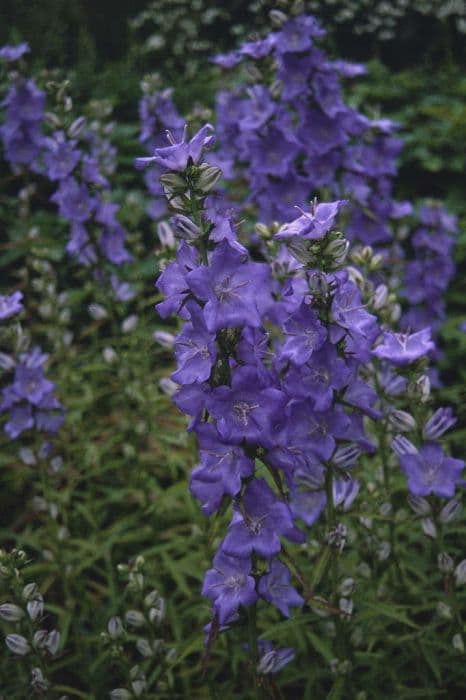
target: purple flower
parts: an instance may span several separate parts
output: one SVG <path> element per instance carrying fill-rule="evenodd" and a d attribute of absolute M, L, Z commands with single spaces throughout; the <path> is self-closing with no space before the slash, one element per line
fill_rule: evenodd
<path fill-rule="evenodd" d="M 345 205 L 347 201 L 339 200 L 330 203 L 314 204 L 311 212 L 302 214 L 299 218 L 287 224 L 283 225 L 275 236 L 276 240 L 284 240 L 297 237 L 306 240 L 315 240 L 323 238 L 326 233 L 330 231 L 341 206 Z"/>
<path fill-rule="evenodd" d="M 238 368 L 233 375 L 231 388 L 227 386 L 220 386 L 213 390 L 206 403 L 207 409 L 212 417 L 216 419 L 217 428 L 222 439 L 237 443 L 244 439 L 248 442 L 270 447 L 273 443 L 275 438 L 275 425 L 279 422 L 285 407 L 286 397 L 279 389 L 272 387 L 264 387 L 259 380 L 257 370 L 251 365 Z"/>
<path fill-rule="evenodd" d="M 31 405 L 26 404 L 12 406 L 10 409 L 10 419 L 4 424 L 4 430 L 11 439 L 15 439 L 24 431 L 33 427 L 34 423 Z"/>
<path fill-rule="evenodd" d="M 0 57 L 9 62 L 15 61 L 21 58 L 24 54 L 30 52 L 29 43 L 25 42 L 20 44 L 14 45 L 6 45 L 0 49 Z"/>
<path fill-rule="evenodd" d="M 20 399 L 24 399 L 33 404 L 39 404 L 43 398 L 53 390 L 54 386 L 53 382 L 46 379 L 44 375 L 41 367 L 29 367 L 23 364 L 18 364 L 16 368 L 13 389 Z"/>
<path fill-rule="evenodd" d="M 152 164 L 156 164 L 163 168 L 164 170 L 182 172 L 191 164 L 197 165 L 200 161 L 204 148 L 207 148 L 213 144 L 215 139 L 214 135 L 208 135 L 208 131 L 213 131 L 213 125 L 207 124 L 188 142 L 186 142 L 186 126 L 181 141 L 176 143 L 168 131 L 167 136 L 172 145 L 162 148 L 156 148 L 153 157 L 147 157 L 137 158 L 135 162 L 135 166 L 140 169 Z"/>
<path fill-rule="evenodd" d="M 202 382 L 208 380 L 217 355 L 215 335 L 208 331 L 206 325 L 201 307 L 195 301 L 188 301 L 185 307 L 190 314 L 191 322 L 185 325 L 175 341 L 175 352 L 178 369 L 172 375 L 172 379 L 180 384 L 190 384 L 194 382 Z"/>
<path fill-rule="evenodd" d="M 431 339 L 431 332 L 430 328 L 426 328 L 413 334 L 406 334 L 389 332 L 385 332 L 383 342 L 376 349 L 372 351 L 372 354 L 379 358 L 384 359 L 397 366 L 404 366 L 413 362 L 426 354 L 435 348 L 435 346 Z"/>
<path fill-rule="evenodd" d="M 218 615 L 220 625 L 226 624 L 238 610 L 240 606 L 248 607 L 255 603 L 258 597 L 255 588 L 255 582 L 251 574 L 251 558 L 238 558 L 219 551 L 213 561 L 214 568 L 207 571 L 201 593 L 212 600 L 214 610 Z"/>
<path fill-rule="evenodd" d="M 12 316 L 20 312 L 23 308 L 22 300 L 23 296 L 22 292 L 17 291 L 8 296 L 0 295 L 0 320 L 3 320 Z"/>
<path fill-rule="evenodd" d="M 429 440 L 436 440 L 442 435 L 451 427 L 456 423 L 457 419 L 453 416 L 451 408 L 447 407 L 448 408 L 439 408 L 426 423 L 423 429 L 423 436 Z"/>
<path fill-rule="evenodd" d="M 187 274 L 187 280 L 190 288 L 196 297 L 206 302 L 204 312 L 207 327 L 211 332 L 228 327 L 247 326 L 258 327 L 262 326 L 262 318 L 272 303 L 270 270 L 266 264 L 247 262 L 246 256 L 230 244 L 227 240 L 223 240 L 216 248 L 211 258 L 209 266 L 202 266 Z"/>
<path fill-rule="evenodd" d="M 456 486 L 460 479 L 460 475 L 464 467 L 464 461 L 446 456 L 439 444 L 434 442 L 426 442 L 417 453 L 404 453 L 399 456 L 400 464 L 408 479 L 408 488 L 414 496 L 426 496 L 432 493 L 440 497 L 449 498 L 454 496 Z"/>
<path fill-rule="evenodd" d="M 254 470 L 254 462 L 245 455 L 241 447 L 222 442 L 213 425 L 205 424 L 198 428 L 197 434 L 200 445 L 200 463 L 192 472 L 190 483 L 190 489 L 193 494 L 202 504 L 202 510 L 207 515 L 216 511 L 219 507 L 224 494 L 236 496 L 241 489 L 242 479 L 251 476 Z"/>
<path fill-rule="evenodd" d="M 272 643 L 261 639 L 258 644 L 260 654 L 260 658 L 257 667 L 257 672 L 265 675 L 270 674 L 274 674 L 281 670 L 286 665 L 294 659 L 296 654 L 294 648 L 285 648 L 273 649 Z"/>
<path fill-rule="evenodd" d="M 45 144 L 47 147 L 44 157 L 44 161 L 47 169 L 47 175 L 50 180 L 61 180 L 67 177 L 73 170 L 79 161 L 81 156 L 80 151 L 74 148 L 76 141 L 67 141 L 63 132 L 56 132 L 53 138 L 46 139 Z"/>
<path fill-rule="evenodd" d="M 300 366 L 306 363 L 311 357 L 313 353 L 321 348 L 325 341 L 327 336 L 327 331 L 319 320 L 316 312 L 303 302 L 297 311 L 291 315 L 284 325 L 285 340 L 280 350 L 280 359 L 291 361 L 295 366 Z"/>
<path fill-rule="evenodd" d="M 263 557 L 268 559 L 277 554 L 281 548 L 279 536 L 293 531 L 293 523 L 289 508 L 284 502 L 277 498 L 263 478 L 252 481 L 248 486 L 243 496 L 243 511 L 235 510 L 227 535 L 222 545 L 222 550 L 230 555 L 238 557 L 249 557 L 253 551 Z"/>
<path fill-rule="evenodd" d="M 90 218 L 96 203 L 94 199 L 90 197 L 88 187 L 84 184 L 79 184 L 72 176 L 60 181 L 59 188 L 51 198 L 52 201 L 59 205 L 59 213 L 66 219 L 82 223 L 86 221 Z"/>
<path fill-rule="evenodd" d="M 291 575 L 289 570 L 281 561 L 274 559 L 271 564 L 269 572 L 259 580 L 258 591 L 260 596 L 277 607 L 285 617 L 290 617 L 289 606 L 303 606 L 304 600 L 290 584 Z"/>

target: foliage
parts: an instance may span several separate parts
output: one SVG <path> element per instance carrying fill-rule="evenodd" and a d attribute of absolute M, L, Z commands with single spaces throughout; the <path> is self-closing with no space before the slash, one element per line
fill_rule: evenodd
<path fill-rule="evenodd" d="M 206 642 L 203 628 L 210 620 L 209 602 L 200 595 L 204 576 L 227 530 L 231 512 L 225 506 L 212 518 L 206 518 L 189 492 L 190 472 L 199 462 L 196 441 L 170 400 L 173 343 L 184 321 L 158 318 L 153 308 L 163 297 L 153 286 L 153 278 L 166 279 L 175 258 L 175 223 L 168 223 L 166 210 L 154 218 L 153 199 L 132 162 L 146 146 L 161 148 L 167 101 L 160 116 L 154 96 L 166 81 L 145 81 L 149 120 L 141 125 L 147 136 L 139 146 L 137 125 L 113 120 L 112 103 L 134 98 L 145 63 L 139 48 L 114 64 L 90 87 L 98 61 L 88 23 L 82 19 L 76 45 L 64 38 L 79 5 L 67 3 L 53 21 L 62 23 L 39 62 L 53 64 L 68 51 L 78 82 L 66 85 L 63 72 L 37 70 L 36 83 L 48 106 L 35 92 L 38 152 L 27 162 L 4 145 L 0 167 L 0 295 L 19 290 L 24 294 L 15 312 L 0 321 L 0 378 L 2 390 L 11 385 L 21 356 L 40 346 L 48 356 L 41 366 L 41 381 L 54 383 L 53 391 L 66 409 L 64 425 L 55 434 L 44 433 L 39 422 L 12 440 L 6 429 L 10 407 L 0 413 L 0 632 L 7 641 L 0 662 L 0 698 L 22 700 L 26 697 L 102 699 L 153 698 L 356 697 L 436 697 L 464 695 L 465 519 L 456 499 L 408 497 L 406 478 L 389 443 L 399 426 L 419 446 L 419 431 L 438 403 L 423 381 L 424 359 L 409 376 L 409 391 L 396 399 L 386 396 L 380 408 L 391 413 L 396 400 L 396 418 L 364 422 L 370 439 L 378 443 L 378 454 L 362 453 L 357 465 L 360 494 L 346 512 L 326 513 L 309 529 L 304 544 L 287 543 L 284 552 L 296 588 L 307 602 L 288 619 L 263 598 L 258 602 L 256 620 L 240 609 L 240 623 Z M 443 199 L 461 215 L 460 176 L 465 162 L 456 140 L 463 126 L 464 79 L 452 68 L 445 70 L 440 98 L 424 89 L 430 78 L 420 69 L 390 78 L 386 68 L 375 62 L 366 81 L 347 89 L 350 103 L 373 117 L 373 109 L 397 118 L 405 125 L 399 194 L 415 199 L 426 193 Z M 175 98 L 189 113 L 195 131 L 206 114 L 192 104 L 195 99 L 212 100 L 216 84 L 197 94 L 197 88 L 217 74 L 203 63 L 213 44 L 223 50 L 249 27 L 249 16 L 240 2 L 228 10 L 240 16 L 236 24 L 222 9 L 222 25 L 196 23 L 194 29 L 207 32 L 208 44 L 197 47 L 189 27 L 160 72 L 176 81 Z M 464 289 L 450 291 L 449 317 L 441 330 L 445 384 L 441 401 L 464 406 L 464 358 L 466 335 L 460 328 Z M 92 199 L 88 215 L 70 208 L 70 190 L 57 201 L 51 199 L 71 173 L 55 178 L 48 157 L 63 141 L 81 153 L 71 175 Z M 360 292 L 388 329 L 393 297 L 376 310 L 372 251 L 353 251 L 350 265 L 360 270 Z M 275 228 L 259 227 L 253 235 L 254 216 L 249 205 L 239 237 L 252 253 L 254 265 L 264 265 L 273 251 Z M 332 231 L 311 254 L 347 254 L 343 236 Z M 45 26 L 49 13 L 18 3 L 14 18 Z M 2 98 L 21 75 L 31 75 L 24 58 L 2 77 Z M 76 216 L 85 216 L 86 247 L 71 240 Z M 347 528 L 338 548 L 328 539 L 330 524 Z M 454 454 L 460 454 L 465 434 L 461 428 L 448 440 Z M 243 206 L 242 188 L 231 184 L 226 187 L 231 201 Z M 85 179 L 89 158 L 107 183 Z M 98 219 L 103 204 L 119 204 L 115 218 Z M 266 641 L 283 651 L 295 650 L 295 660 L 279 668 L 289 655 L 276 656 Z M 118 241 L 117 252 L 100 239 L 105 226 Z M 180 56 L 192 51 L 192 74 L 183 73 Z M 265 463 L 256 460 L 257 475 L 274 485 Z M 158 23 L 162 17 L 146 6 L 144 21 Z M 12 118 L 28 133 L 25 109 Z M 108 100 L 79 101 L 93 89 Z M 204 171 L 203 186 L 213 186 L 217 173 Z M 464 236 L 457 250 L 457 262 L 465 262 Z M 232 27 L 230 33 L 217 42 L 218 26 Z M 127 92 L 118 92 L 122 76 L 127 76 Z M 184 3 L 182 10 L 192 17 L 192 3 Z M 31 398 L 34 413 L 45 408 Z M 167 16 L 176 9 L 173 3 L 165 4 Z M 204 19 L 212 6 L 202 2 Z M 184 234 L 195 230 L 184 220 Z M 5 145 L 14 132 L 2 133 Z"/>

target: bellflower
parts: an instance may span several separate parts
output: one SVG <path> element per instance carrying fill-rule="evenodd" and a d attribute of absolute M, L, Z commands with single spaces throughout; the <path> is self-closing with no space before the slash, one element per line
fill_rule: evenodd
<path fill-rule="evenodd" d="M 251 574 L 251 558 L 240 558 L 228 555 L 220 550 L 213 560 L 213 568 L 206 572 L 202 593 L 213 601 L 213 607 L 218 616 L 220 625 L 226 625 L 239 609 L 240 606 L 248 607 L 255 603 L 258 597 L 255 588 L 255 582 Z"/>
<path fill-rule="evenodd" d="M 290 584 L 291 575 L 289 569 L 281 562 L 275 559 L 271 563 L 269 572 L 259 580 L 258 591 L 261 597 L 276 606 L 285 617 L 290 617 L 289 607 L 302 606 L 305 601 Z"/>
<path fill-rule="evenodd" d="M 385 359 L 394 365 L 399 367 L 407 365 L 428 354 L 435 346 L 431 339 L 431 332 L 430 328 L 426 328 L 413 334 L 408 334 L 388 332 L 384 332 L 383 342 L 372 351 L 372 354 L 381 359 Z"/>
<path fill-rule="evenodd" d="M 210 124 L 206 124 L 189 142 L 186 142 L 186 126 L 181 141 L 176 143 L 169 132 L 167 137 L 172 145 L 161 148 L 156 148 L 152 157 L 137 158 L 135 162 L 136 167 L 140 169 L 156 163 L 165 171 L 170 171 L 183 172 L 189 164 L 197 165 L 201 158 L 204 149 L 213 145 L 214 141 L 214 136 L 208 133 L 214 129 Z"/>
<path fill-rule="evenodd" d="M 247 262 L 246 256 L 230 244 L 227 240 L 223 240 L 215 249 L 208 266 L 201 266 L 189 273 L 186 278 L 190 289 L 197 298 L 206 302 L 204 312 L 207 327 L 211 332 L 222 328 L 246 325 L 256 327 L 262 326 L 262 318 L 272 303 L 270 271 L 265 264 Z"/>
<path fill-rule="evenodd" d="M 460 480 L 460 475 L 464 467 L 464 461 L 446 456 L 441 446 L 434 442 L 426 442 L 417 453 L 406 452 L 399 456 L 400 464 L 408 479 L 408 488 L 413 495 L 421 497 L 433 494 L 443 498 L 450 498 L 454 496 L 456 486 Z"/>
<path fill-rule="evenodd" d="M 6 319 L 20 312 L 23 308 L 22 300 L 23 296 L 22 292 L 17 291 L 9 295 L 0 295 L 0 320 Z"/>
<path fill-rule="evenodd" d="M 282 501 L 277 498 L 264 479 L 256 479 L 248 485 L 243 498 L 244 513 L 235 510 L 227 535 L 222 545 L 222 551 L 236 557 L 248 557 L 254 552 L 263 557 L 269 559 L 279 553 L 281 546 L 279 536 L 291 533 L 294 527 L 289 507 Z"/>

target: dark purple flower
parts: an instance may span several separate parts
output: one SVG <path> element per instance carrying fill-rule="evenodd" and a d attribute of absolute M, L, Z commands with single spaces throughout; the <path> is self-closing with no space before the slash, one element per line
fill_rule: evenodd
<path fill-rule="evenodd" d="M 118 226 L 114 229 L 104 229 L 101 234 L 98 242 L 100 250 L 109 261 L 115 265 L 120 265 L 131 262 L 133 259 L 131 255 L 124 246 L 126 233 L 122 226 Z"/>
<path fill-rule="evenodd" d="M 185 308 L 189 312 L 191 323 L 185 324 L 175 343 L 175 353 L 178 369 L 172 375 L 173 380 L 180 384 L 190 384 L 194 382 L 202 382 L 208 380 L 217 355 L 215 335 L 208 331 L 205 322 L 202 309 L 197 302 L 188 301 Z"/>
<path fill-rule="evenodd" d="M 45 144 L 47 148 L 44 156 L 44 160 L 47 171 L 47 175 L 50 180 L 61 180 L 67 177 L 73 170 L 79 161 L 81 156 L 80 151 L 74 148 L 77 143 L 73 140 L 67 141 L 63 132 L 56 132 L 53 137 L 46 139 Z"/>
<path fill-rule="evenodd" d="M 260 656 L 257 668 L 258 673 L 264 674 L 264 675 L 276 673 L 295 658 L 295 650 L 292 648 L 284 648 L 274 649 L 272 643 L 261 639 L 258 644 Z"/>
<path fill-rule="evenodd" d="M 263 316 L 272 303 L 271 288 L 271 277 L 269 267 L 265 264 L 248 262 L 246 256 L 230 244 L 227 240 L 223 240 L 216 248 L 208 266 L 202 266 L 187 274 L 187 279 L 190 289 L 196 297 L 206 302 L 204 312 L 207 327 L 211 332 L 222 328 L 246 325 L 256 327 L 261 327 Z"/>
<path fill-rule="evenodd" d="M 17 60 L 30 51 L 29 43 L 25 42 L 20 44 L 14 45 L 6 45 L 0 49 L 0 57 L 9 62 L 12 62 Z"/>
<path fill-rule="evenodd" d="M 150 157 L 137 158 L 135 162 L 136 167 L 140 169 L 152 164 L 156 164 L 163 168 L 164 170 L 182 172 L 191 164 L 197 165 L 200 161 L 204 148 L 207 148 L 213 144 L 215 139 L 214 135 L 208 135 L 209 131 L 213 131 L 212 125 L 207 124 L 188 142 L 186 142 L 186 127 L 181 141 L 176 143 L 170 133 L 168 137 L 172 145 L 162 148 L 155 148 L 154 156 Z"/>
<path fill-rule="evenodd" d="M 428 440 L 436 440 L 442 435 L 451 427 L 456 423 L 457 419 L 453 416 L 451 408 L 447 407 L 448 408 L 439 408 L 426 423 L 423 429 L 423 436 Z"/>
<path fill-rule="evenodd" d="M 413 334 L 406 334 L 389 332 L 385 332 L 383 342 L 379 345 L 371 352 L 378 358 L 385 359 L 395 366 L 404 366 L 413 362 L 423 356 L 436 347 L 431 339 L 431 328 L 425 328 Z"/>
<path fill-rule="evenodd" d="M 73 177 L 69 177 L 60 182 L 59 188 L 51 198 L 51 200 L 59 205 L 59 213 L 66 219 L 82 223 L 86 221 L 90 218 L 96 203 L 94 199 L 90 197 L 88 187 L 84 184 L 79 184 Z"/>
<path fill-rule="evenodd" d="M 42 368 L 38 367 L 31 368 L 23 364 L 18 364 L 16 368 L 13 388 L 18 397 L 26 400 L 33 404 L 39 404 L 44 397 L 53 390 L 55 384 L 45 378 Z"/>
<path fill-rule="evenodd" d="M 283 345 L 280 350 L 280 359 L 291 361 L 295 366 L 300 366 L 306 363 L 311 357 L 313 353 L 321 348 L 327 337 L 327 331 L 319 320 L 316 312 L 303 302 L 297 311 L 291 315 L 284 325 L 284 331 L 285 339 Z"/>
<path fill-rule="evenodd" d="M 251 574 L 251 558 L 239 558 L 230 556 L 219 550 L 213 561 L 214 568 L 207 571 L 201 593 L 212 600 L 214 610 L 218 615 L 220 625 L 226 624 L 238 610 L 240 606 L 248 607 L 255 603 L 258 597 L 255 588 L 255 582 Z"/>
<path fill-rule="evenodd" d="M 248 486 L 243 497 L 243 510 L 236 509 L 226 537 L 222 545 L 222 550 L 230 555 L 240 557 L 249 557 L 253 551 L 263 557 L 268 559 L 277 554 L 281 550 L 280 535 L 285 535 L 294 529 L 292 518 L 289 508 L 284 502 L 277 498 L 263 478 L 252 481 Z"/>
<path fill-rule="evenodd" d="M 12 316 L 20 312 L 23 308 L 22 300 L 23 296 L 22 292 L 17 291 L 8 296 L 0 295 L 0 320 L 3 320 Z"/>
<path fill-rule="evenodd" d="M 440 497 L 449 498 L 454 496 L 456 486 L 460 479 L 460 475 L 464 467 L 464 461 L 446 456 L 440 445 L 434 442 L 426 442 L 417 453 L 408 452 L 399 456 L 400 464 L 408 479 L 408 488 L 414 496 L 426 496 L 432 493 Z"/>
<path fill-rule="evenodd" d="M 281 561 L 274 559 L 271 564 L 269 572 L 259 580 L 258 591 L 261 597 L 268 601 L 277 607 L 285 617 L 290 617 L 289 606 L 303 606 L 304 600 L 290 584 L 291 575 L 289 570 Z"/>
<path fill-rule="evenodd" d="M 287 224 L 282 225 L 275 237 L 278 241 L 296 237 L 306 240 L 315 240 L 323 238 L 332 228 L 336 217 L 341 206 L 345 205 L 347 201 L 339 200 L 330 203 L 314 204 L 310 213 L 304 213 L 297 219 Z"/>
<path fill-rule="evenodd" d="M 207 409 L 212 417 L 216 419 L 217 428 L 222 438 L 236 443 L 242 440 L 268 447 L 272 446 L 276 436 L 275 426 L 279 422 L 285 407 L 286 397 L 279 389 L 262 385 L 256 369 L 251 365 L 238 368 L 233 374 L 231 389 L 227 386 L 220 386 L 212 391 L 206 402 Z"/>

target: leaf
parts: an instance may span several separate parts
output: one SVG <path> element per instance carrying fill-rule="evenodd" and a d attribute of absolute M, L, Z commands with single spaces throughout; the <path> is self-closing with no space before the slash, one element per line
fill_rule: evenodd
<path fill-rule="evenodd" d="M 385 617 L 389 618 L 402 623 L 416 629 L 420 629 L 418 625 L 408 619 L 403 611 L 396 607 L 379 601 L 375 602 L 364 601 L 362 604 L 362 610 L 354 617 L 359 622 L 370 619 L 379 615 Z"/>

